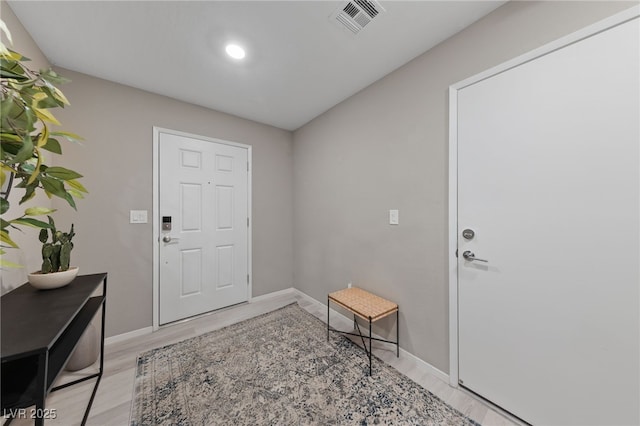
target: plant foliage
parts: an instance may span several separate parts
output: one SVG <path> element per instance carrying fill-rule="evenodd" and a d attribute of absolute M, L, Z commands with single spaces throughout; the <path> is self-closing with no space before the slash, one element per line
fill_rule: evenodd
<path fill-rule="evenodd" d="M 0 209 L 2 215 L 0 235 L 1 239 L 0 254 L 5 254 L 4 249 L 10 247 L 17 248 L 17 244 L 9 236 L 10 230 L 25 226 L 47 229 L 52 229 L 51 224 L 34 218 L 51 213 L 55 210 L 41 207 L 28 208 L 23 215 L 12 220 L 5 220 L 4 216 L 10 206 L 8 196 L 13 186 L 25 191 L 18 204 L 23 204 L 34 197 L 37 191 L 43 191 L 50 198 L 54 196 L 64 199 L 71 207 L 76 208 L 75 198 L 82 198 L 87 191 L 78 180 L 83 175 L 63 167 L 47 166 L 45 152 L 62 154 L 60 140 L 65 139 L 74 142 L 82 139 L 77 135 L 63 131 L 52 131 L 51 126 L 61 125 L 50 110 L 64 107 L 70 103 L 57 86 L 68 81 L 51 69 L 36 71 L 31 70 L 24 63 L 30 60 L 0 43 L 0 87 L 1 91 L 0 108 L 0 145 L 1 161 L 0 182 L 3 188 Z M 4 23 L 0 20 L 0 28 L 11 42 L 10 34 Z M 2 266 L 15 266 L 6 261 L 2 260 Z"/>

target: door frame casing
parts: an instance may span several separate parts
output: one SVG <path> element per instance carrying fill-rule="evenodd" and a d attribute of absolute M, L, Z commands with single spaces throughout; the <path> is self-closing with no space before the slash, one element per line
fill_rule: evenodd
<path fill-rule="evenodd" d="M 640 6 L 634 6 L 624 11 L 620 12 L 552 42 L 452 85 L 449 88 L 449 196 L 448 267 L 449 293 L 449 384 L 453 387 L 459 387 L 458 308 L 458 261 L 456 253 L 458 246 L 458 121 L 458 92 L 466 87 L 541 57 L 609 29 L 639 17 L 640 13 Z"/>
<path fill-rule="evenodd" d="M 248 223 L 247 246 L 247 271 L 248 275 L 247 296 L 247 301 L 251 302 L 253 277 L 252 270 L 252 228 L 253 224 L 252 215 L 252 146 L 240 143 L 159 127 L 153 125 L 153 175 L 152 214 L 153 232 L 152 238 L 153 246 L 153 270 L 152 274 L 153 296 L 153 332 L 162 327 L 159 323 L 160 263 L 160 256 L 159 245 L 161 232 L 160 215 L 160 187 L 159 183 L 160 177 L 159 162 L 160 158 L 159 153 L 160 149 L 159 144 L 160 132 L 199 140 L 205 142 L 222 144 L 240 148 L 247 149 L 247 160 L 248 164 L 247 177 L 247 209 Z"/>

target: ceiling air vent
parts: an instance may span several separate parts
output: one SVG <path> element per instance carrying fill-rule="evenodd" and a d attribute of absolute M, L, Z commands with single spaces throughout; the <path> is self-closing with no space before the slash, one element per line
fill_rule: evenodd
<path fill-rule="evenodd" d="M 351 0 L 341 6 L 330 16 L 330 20 L 342 27 L 345 28 L 354 34 L 357 34 L 381 13 L 386 11 L 380 6 L 379 3 L 373 0 Z"/>

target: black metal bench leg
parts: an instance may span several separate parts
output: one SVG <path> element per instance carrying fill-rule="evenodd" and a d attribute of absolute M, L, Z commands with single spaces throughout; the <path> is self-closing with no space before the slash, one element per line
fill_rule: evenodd
<path fill-rule="evenodd" d="M 396 339 L 397 353 L 397 357 L 399 357 L 399 310 L 397 310 L 396 313 L 396 329 L 397 327 L 396 334 L 397 334 Z"/>
<path fill-rule="evenodd" d="M 369 367 L 369 375 L 372 376 L 372 321 L 370 316 L 369 318 Z"/>
<path fill-rule="evenodd" d="M 330 327 L 330 314 L 329 297 L 327 300 L 327 341 L 329 341 Z"/>

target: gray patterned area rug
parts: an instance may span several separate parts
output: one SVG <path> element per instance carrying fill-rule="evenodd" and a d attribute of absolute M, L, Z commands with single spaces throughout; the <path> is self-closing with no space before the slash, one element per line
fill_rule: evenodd
<path fill-rule="evenodd" d="M 374 358 L 373 377 L 368 376 L 368 361 L 362 349 L 341 335 L 332 332 L 329 343 L 324 323 L 294 303 L 272 312 L 190 339 L 141 354 L 138 358 L 130 425 L 366 425 L 370 424 L 455 425 L 478 425 L 476 423 L 379 359 Z"/>

